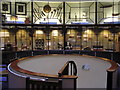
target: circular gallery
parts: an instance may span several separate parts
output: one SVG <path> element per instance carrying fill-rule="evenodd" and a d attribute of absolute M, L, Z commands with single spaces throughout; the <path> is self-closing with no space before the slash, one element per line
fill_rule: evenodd
<path fill-rule="evenodd" d="M 12 63 L 8 65 L 9 75 L 9 87 L 12 88 L 25 88 L 27 83 L 26 82 L 26 78 L 29 77 L 32 79 L 45 82 L 54 82 L 59 80 L 60 78 L 62 82 L 62 88 L 100 88 L 115 87 L 117 84 L 117 78 L 113 78 L 113 77 L 117 77 L 116 72 L 117 74 L 118 65 L 113 61 L 101 58 L 97 58 L 92 56 L 80 55 L 75 54 L 73 55 L 56 54 L 52 54 L 50 55 L 42 55 L 30 57 L 23 58 L 12 62 Z M 108 86 L 112 83 L 114 85 L 110 86 Z M 111 83 L 110 80 L 113 80 Z M 111 74 L 112 76 L 112 77 L 110 76 Z"/>

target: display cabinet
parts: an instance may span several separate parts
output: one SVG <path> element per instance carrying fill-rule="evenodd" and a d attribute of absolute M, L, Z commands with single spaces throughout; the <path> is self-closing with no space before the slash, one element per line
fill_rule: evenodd
<path fill-rule="evenodd" d="M 50 30 L 50 34 L 49 43 L 49 50 L 63 50 L 64 48 L 63 49 L 64 45 L 64 40 L 63 31 L 61 30 L 52 29 L 54 30 Z"/>
<path fill-rule="evenodd" d="M 97 20 L 98 22 L 96 23 L 103 24 L 119 24 L 120 22 L 120 16 L 119 18 L 120 12 L 119 8 L 120 6 L 119 1 L 114 1 L 116 2 L 112 1 L 114 2 L 98 2 L 97 5 Z"/>
<path fill-rule="evenodd" d="M 78 26 L 66 26 L 66 31 L 67 29 L 66 33 L 66 37 L 65 46 L 66 44 L 65 49 L 70 50 L 81 50 L 81 46 L 82 42 L 81 44 L 82 30 L 81 32 L 82 28 L 81 30 Z"/>
<path fill-rule="evenodd" d="M 110 33 L 112 32 L 108 29 L 104 29 L 99 33 L 98 38 L 99 46 L 102 46 L 103 48 L 103 50 L 113 50 L 113 43 L 114 33 Z"/>
<path fill-rule="evenodd" d="M 1 4 L 2 8 L 1 9 L 2 15 L 2 19 L 3 23 L 11 23 L 28 24 L 83 24 L 81 25 L 88 24 L 119 24 L 120 19 L 119 14 L 120 16 L 120 9 L 119 11 L 120 3 L 119 1 L 111 2 L 112 1 L 106 2 L 102 2 L 88 1 L 70 2 L 56 2 L 38 1 L 34 1 L 32 2 L 2 2 Z"/>
<path fill-rule="evenodd" d="M 116 28 L 114 42 L 113 40 L 114 44 L 114 45 L 113 49 L 114 47 L 116 51 L 120 51 L 120 27 L 118 26 L 114 27 Z"/>
<path fill-rule="evenodd" d="M 1 45 L 1 50 L 5 50 L 3 49 L 8 50 L 12 50 L 13 49 L 12 44 L 16 44 L 14 42 L 14 36 L 12 36 L 12 35 L 8 29 L 2 29 L 1 31 L 0 29 L 0 33 Z"/>
<path fill-rule="evenodd" d="M 2 3 L 1 7 L 2 5 L 2 11 L 1 9 L 2 15 L 2 22 L 5 23 L 11 23 L 24 24 L 28 24 L 32 23 L 32 17 L 31 19 L 32 15 L 31 10 L 32 12 L 31 6 L 31 2 L 2 2 L 1 5 Z"/>
<path fill-rule="evenodd" d="M 75 1 L 67 2 L 69 1 L 64 2 L 60 1 L 61 2 L 34 1 L 32 2 L 3 2 L 1 3 L 2 21 L 2 26 L 0 31 L 1 47 L 2 50 L 24 51 L 29 50 L 81 50 L 102 51 L 120 51 L 120 29 L 119 25 L 120 19 L 120 13 L 119 6 L 120 8 L 120 3 L 119 1 L 115 2 L 107 2 L 83 1 L 79 1 L 73 2 Z"/>
<path fill-rule="evenodd" d="M 94 19 L 95 15 L 95 3 L 92 1 L 88 1 L 90 2 L 66 2 L 65 9 L 65 23 L 68 24 L 94 24 L 95 22 L 95 17 Z"/>
<path fill-rule="evenodd" d="M 32 26 L 31 32 L 32 44 L 32 49 L 35 50 L 47 50 L 48 47 L 46 45 L 47 41 L 46 40 L 47 33 L 46 26 L 44 25 L 42 26 Z"/>
<path fill-rule="evenodd" d="M 34 35 L 34 44 L 33 42 L 34 46 L 34 49 L 39 50 L 44 50 L 45 49 L 44 45 L 45 47 L 44 42 L 45 44 L 45 34 L 43 30 L 35 30 Z"/>
<path fill-rule="evenodd" d="M 94 50 L 94 46 L 98 46 L 97 43 L 98 42 L 97 39 L 96 33 L 94 27 L 83 27 L 82 36 L 82 50 Z"/>
<path fill-rule="evenodd" d="M 47 50 L 63 50 L 64 48 L 64 31 L 63 26 L 59 25 L 60 26 L 53 25 L 55 26 L 51 25 L 47 28 L 49 28 L 49 32 L 47 37 L 46 38 L 47 42 L 48 40 L 49 49 Z M 49 35 L 49 39 L 48 37 Z"/>
<path fill-rule="evenodd" d="M 20 50 L 24 51 L 25 50 L 31 50 L 31 46 L 32 42 L 31 44 L 31 39 L 29 35 L 29 31 L 24 29 L 18 29 L 17 33 L 16 31 L 17 43 L 17 50 L 19 51 Z"/>
<path fill-rule="evenodd" d="M 42 2 L 38 1 L 40 2 L 36 1 L 38 2 L 33 2 L 33 23 L 36 24 L 62 24 L 63 22 L 63 7 L 62 2 Z"/>

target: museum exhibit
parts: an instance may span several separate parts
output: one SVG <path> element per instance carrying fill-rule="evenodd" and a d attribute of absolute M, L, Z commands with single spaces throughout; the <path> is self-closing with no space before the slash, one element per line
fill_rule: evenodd
<path fill-rule="evenodd" d="M 100 88 L 107 90 L 120 90 L 120 0 L 111 0 L 107 1 L 103 0 L 58 0 L 12 0 L 2 0 L 0 3 L 1 8 L 0 9 L 1 13 L 0 14 L 1 25 L 0 26 L 0 48 L 1 52 L 0 75 L 0 82 L 3 90 L 6 89 L 24 88 L 27 90 L 63 90 L 65 89 L 76 90 L 84 88 L 95 88 L 96 90 Z"/>

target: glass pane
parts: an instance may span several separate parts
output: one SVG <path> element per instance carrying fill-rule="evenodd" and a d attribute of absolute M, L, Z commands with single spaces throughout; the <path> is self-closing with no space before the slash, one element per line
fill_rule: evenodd
<path fill-rule="evenodd" d="M 0 35 L 1 45 L 0 49 L 1 47 L 1 50 L 10 51 L 14 50 L 13 49 L 12 43 L 13 45 L 13 43 L 10 38 L 11 36 L 9 30 L 5 29 L 1 29 L 3 30 L 0 30 Z M 14 40 L 14 39 L 13 38 L 13 40 Z"/>
<path fill-rule="evenodd" d="M 66 44 L 65 49 L 70 50 L 80 50 L 81 48 L 81 32 L 79 32 L 75 29 L 68 29 L 67 31 L 66 38 L 66 42 L 65 46 Z"/>
<path fill-rule="evenodd" d="M 120 28 L 119 26 L 116 30 L 115 37 L 115 50 L 118 52 L 120 52 Z"/>
<path fill-rule="evenodd" d="M 30 50 L 31 48 L 31 39 L 29 35 L 29 32 L 27 30 L 23 29 L 19 29 L 16 34 L 17 36 L 17 44 L 18 52 L 20 50 L 24 51 L 25 50 Z"/>
<path fill-rule="evenodd" d="M 107 29 L 104 29 L 99 33 L 98 38 L 99 44 L 98 42 L 99 46 L 102 46 L 100 47 L 104 49 L 102 50 L 107 50 L 110 51 L 108 50 L 113 50 L 113 45 L 114 41 L 113 43 L 114 35 L 114 34 L 109 31 L 111 30 Z"/>
<path fill-rule="evenodd" d="M 120 8 L 119 2 L 113 2 L 115 3 L 111 2 L 98 2 L 98 4 L 97 15 L 98 13 L 97 17 L 98 15 L 97 19 L 99 24 L 115 24 L 113 23 L 117 24 L 120 23 L 120 18 L 119 17 L 120 13 L 119 6 Z"/>
<path fill-rule="evenodd" d="M 33 46 L 35 50 L 42 50 L 46 49 L 45 44 L 45 34 L 43 30 L 35 30 L 34 35 L 34 41 L 33 39 L 34 43 L 33 41 Z"/>
<path fill-rule="evenodd" d="M 4 4 L 6 4 L 8 9 L 5 9 L 8 11 L 1 11 L 3 12 L 2 17 L 3 24 L 4 23 L 10 23 L 25 24 L 30 24 L 32 20 L 31 15 L 31 9 L 32 11 L 31 7 L 31 3 L 29 2 L 25 2 L 21 3 L 17 2 L 5 2 L 1 4 L 3 5 L 2 8 L 4 8 Z"/>
<path fill-rule="evenodd" d="M 93 28 L 89 28 L 85 27 L 83 28 L 82 37 L 82 50 L 94 50 L 94 46 L 96 46 L 97 41 L 97 37 L 95 32 Z"/>
<path fill-rule="evenodd" d="M 62 24 L 63 22 L 63 7 L 61 2 L 34 2 L 33 5 L 33 23 L 36 24 Z"/>
<path fill-rule="evenodd" d="M 49 43 L 49 50 L 61 50 L 65 48 L 63 48 L 64 46 L 64 37 L 62 31 L 63 30 L 51 30 L 50 32 L 50 36 L 49 40 L 50 38 Z"/>
<path fill-rule="evenodd" d="M 66 2 L 65 13 L 65 20 L 67 24 L 91 24 L 95 23 L 95 6 L 94 2 L 87 2 L 81 1 L 83 2 Z"/>

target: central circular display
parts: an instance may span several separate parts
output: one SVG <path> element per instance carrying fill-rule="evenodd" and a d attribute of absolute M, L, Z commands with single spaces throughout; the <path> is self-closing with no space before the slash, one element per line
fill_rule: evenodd
<path fill-rule="evenodd" d="M 111 64 L 111 61 L 102 59 L 101 58 L 97 58 L 90 56 L 72 55 L 39 55 L 41 56 L 36 56 L 29 58 L 29 57 L 12 62 L 10 66 L 15 73 L 22 75 L 26 74 L 26 76 L 29 75 L 33 76 L 32 75 L 37 77 L 38 74 L 38 77 L 43 76 L 49 77 L 56 78 L 58 77 L 58 73 L 67 61 L 74 61 L 76 64 L 78 73 L 77 74 L 78 77 L 77 82 L 77 88 L 106 88 L 107 76 L 107 71 L 105 71 L 109 69 L 113 69 L 113 64 Z"/>

